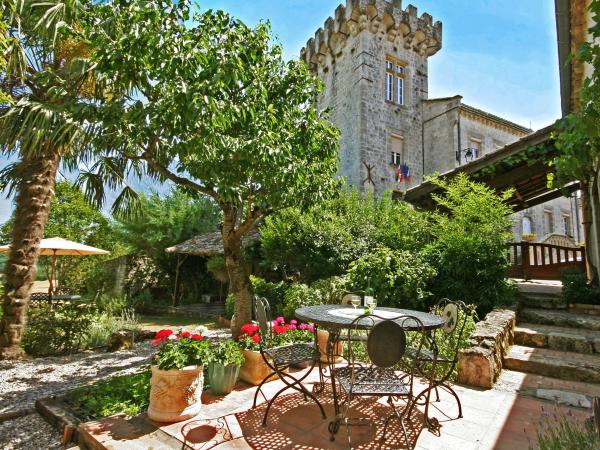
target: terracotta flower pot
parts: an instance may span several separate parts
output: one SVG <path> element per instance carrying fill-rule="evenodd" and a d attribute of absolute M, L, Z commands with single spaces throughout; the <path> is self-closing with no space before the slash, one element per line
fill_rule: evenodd
<path fill-rule="evenodd" d="M 176 422 L 188 419 L 197 415 L 201 408 L 201 396 L 204 383 L 203 366 L 191 366 L 178 370 L 162 370 L 157 367 L 153 366 L 151 379 L 150 400 L 148 411 L 148 418 L 160 422 Z"/>
<path fill-rule="evenodd" d="M 329 332 L 325 330 L 317 329 L 317 335 L 318 345 L 320 353 L 320 362 L 329 364 L 330 362 L 327 352 L 327 343 L 329 336 Z M 334 347 L 334 351 L 335 355 L 341 355 L 343 350 L 342 342 L 337 342 Z M 342 360 L 342 356 L 335 356 L 333 363 L 340 363 Z"/>
<path fill-rule="evenodd" d="M 210 390 L 216 395 L 222 395 L 230 393 L 233 389 L 238 378 L 240 370 L 239 366 L 232 364 L 225 366 L 223 364 L 215 363 L 209 363 L 208 368 L 208 376 L 210 383 Z"/>
<path fill-rule="evenodd" d="M 263 379 L 273 372 L 266 364 L 259 351 L 242 350 L 245 360 L 245 362 L 240 369 L 240 379 L 252 385 L 257 385 L 261 383 Z M 278 378 L 278 375 L 273 375 L 268 381 L 272 381 Z"/>

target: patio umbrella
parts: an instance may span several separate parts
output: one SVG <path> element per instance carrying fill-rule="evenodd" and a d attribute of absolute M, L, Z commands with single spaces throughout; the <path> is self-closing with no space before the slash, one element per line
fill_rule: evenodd
<path fill-rule="evenodd" d="M 52 266 L 50 278 L 49 295 L 52 295 L 56 266 L 56 256 L 74 256 L 99 255 L 108 254 L 109 252 L 105 250 L 89 246 L 61 238 L 56 237 L 54 238 L 42 239 L 40 243 L 40 255 L 47 256 L 52 256 Z M 10 249 L 10 245 L 0 246 L 0 253 L 8 253 Z"/>

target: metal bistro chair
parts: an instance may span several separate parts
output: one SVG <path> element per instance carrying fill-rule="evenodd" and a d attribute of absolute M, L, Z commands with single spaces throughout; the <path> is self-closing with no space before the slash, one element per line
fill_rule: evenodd
<path fill-rule="evenodd" d="M 391 420 L 398 419 L 409 449 L 410 445 L 404 421 L 405 413 L 413 398 L 413 371 L 408 371 L 408 378 L 395 370 L 405 353 L 406 345 L 406 331 L 420 331 L 423 337 L 423 323 L 413 316 L 399 316 L 395 318 L 385 318 L 374 314 L 358 316 L 352 323 L 347 336 L 347 365 L 333 369 L 334 384 L 332 383 L 335 412 L 335 419 L 329 423 L 330 440 L 334 440 L 342 421 L 346 426 L 349 448 L 353 447 L 349 430 L 350 420 L 347 415 L 353 399 L 357 397 L 387 397 L 387 402 L 391 409 L 390 415 L 385 419 L 382 439 L 385 439 L 387 428 Z M 356 333 L 362 336 L 365 330 L 369 330 L 366 341 L 354 340 L 352 335 Z M 399 411 L 399 401 L 406 402 L 403 411 Z M 366 418 L 368 424 L 372 423 L 372 418 Z M 351 419 L 359 424 L 362 419 Z M 368 358 L 363 359 L 364 353 Z"/>
<path fill-rule="evenodd" d="M 272 334 L 270 323 L 270 307 L 268 301 L 263 298 L 255 297 L 254 302 L 255 315 L 259 325 L 261 338 L 259 345 L 261 355 L 266 364 L 272 371 L 259 385 L 254 396 L 253 407 L 255 409 L 259 393 L 265 383 L 276 374 L 285 385 L 272 397 L 268 404 L 261 424 L 266 427 L 268 414 L 273 403 L 281 393 L 289 389 L 296 390 L 304 395 L 304 400 L 307 401 L 309 397 L 316 402 L 321 412 L 323 420 L 326 416 L 323 407 L 315 395 L 308 390 L 302 383 L 314 369 L 315 365 L 320 364 L 320 355 L 317 342 L 317 328 L 314 329 L 314 341 L 310 343 L 295 343 L 279 347 L 269 348 L 268 343 Z M 284 371 L 292 365 L 309 361 L 311 365 L 304 375 L 298 378 Z"/>
<path fill-rule="evenodd" d="M 409 416 L 416 404 L 425 405 L 425 418 L 427 426 L 431 429 L 439 428 L 439 421 L 435 418 L 428 417 L 431 392 L 435 392 L 437 402 L 439 402 L 439 389 L 443 389 L 454 397 L 458 406 L 458 415 L 454 419 L 437 408 L 444 416 L 451 420 L 462 418 L 462 406 L 459 397 L 452 387 L 449 381 L 458 363 L 459 346 L 466 329 L 466 323 L 472 308 L 461 301 L 452 301 L 448 299 L 442 299 L 434 309 L 438 315 L 439 313 L 445 320 L 444 326 L 428 335 L 428 348 L 422 348 L 418 355 L 415 348 L 407 348 L 407 354 L 413 361 L 418 372 L 428 380 L 428 387 L 418 394 L 409 408 Z M 450 344 L 452 351 L 450 355 L 442 355 L 437 345 L 436 334 L 443 333 L 442 339 Z M 436 369 L 440 365 L 443 369 L 436 373 Z"/>

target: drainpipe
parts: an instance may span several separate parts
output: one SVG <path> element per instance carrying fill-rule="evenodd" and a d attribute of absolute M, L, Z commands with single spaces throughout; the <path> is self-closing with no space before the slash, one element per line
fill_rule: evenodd
<path fill-rule="evenodd" d="M 458 147 L 457 151 L 459 166 L 461 163 L 461 146 L 462 148 L 461 141 L 461 109 L 459 109 L 458 112 L 457 126 L 458 140 L 457 138 L 458 143 Z"/>

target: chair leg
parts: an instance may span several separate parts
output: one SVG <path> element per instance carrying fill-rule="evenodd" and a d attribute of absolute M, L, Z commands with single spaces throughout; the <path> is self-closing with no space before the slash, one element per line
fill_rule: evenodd
<path fill-rule="evenodd" d="M 452 395 L 455 399 L 457 403 L 458 409 L 458 415 L 456 419 L 462 418 L 463 417 L 462 412 L 462 407 L 460 399 L 457 394 L 451 386 L 447 384 L 444 383 L 439 386 L 442 388 Z"/>
<path fill-rule="evenodd" d="M 256 406 L 258 395 L 262 388 L 265 383 L 275 375 L 276 375 L 276 372 L 272 372 L 271 374 L 264 378 L 258 386 L 255 392 L 252 408 L 256 408 Z"/>

